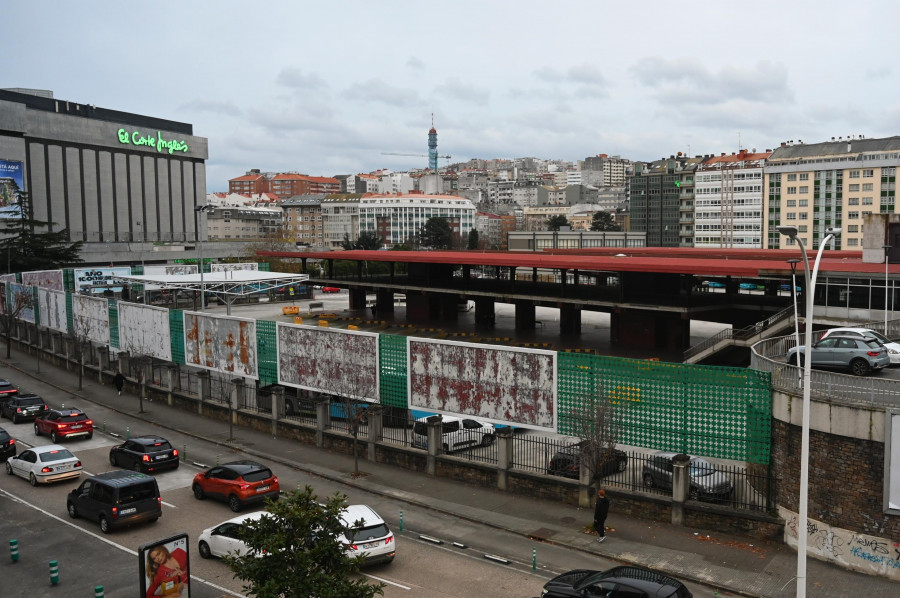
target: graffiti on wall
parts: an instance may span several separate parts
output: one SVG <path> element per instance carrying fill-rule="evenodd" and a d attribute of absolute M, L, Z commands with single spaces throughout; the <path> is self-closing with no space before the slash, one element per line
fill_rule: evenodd
<path fill-rule="evenodd" d="M 359 331 L 331 329 L 282 323 L 277 324 L 279 383 L 290 386 L 370 401 L 376 400 L 379 395 L 378 382 L 378 334 Z"/>
<path fill-rule="evenodd" d="M 225 373 L 229 373 L 252 378 L 258 378 L 256 320 L 226 316 L 218 316 L 197 312 L 184 312 L 184 340 L 186 364 Z"/>
<path fill-rule="evenodd" d="M 808 518 L 807 523 L 807 554 L 818 559 L 834 563 L 846 568 L 893 579 L 900 580 L 900 541 L 878 537 L 842 529 Z M 778 507 L 779 514 L 785 522 L 785 542 L 796 550 L 798 544 L 799 526 L 799 515 L 782 507 Z"/>
<path fill-rule="evenodd" d="M 118 317 L 120 350 L 129 352 L 134 355 L 148 356 L 167 361 L 172 361 L 171 341 L 169 322 L 169 310 L 153 306 L 130 303 L 119 301 L 118 306 Z"/>
<path fill-rule="evenodd" d="M 557 427 L 557 397 L 556 392 L 557 368 L 555 352 L 531 349 L 514 348 L 409 337 L 408 341 L 409 369 L 409 407 L 431 411 L 472 416 L 495 422 L 555 432 Z"/>
<path fill-rule="evenodd" d="M 38 294 L 39 314 L 41 325 L 62 332 L 67 332 L 67 317 L 66 298 L 64 292 L 45 288 L 38 288 Z"/>

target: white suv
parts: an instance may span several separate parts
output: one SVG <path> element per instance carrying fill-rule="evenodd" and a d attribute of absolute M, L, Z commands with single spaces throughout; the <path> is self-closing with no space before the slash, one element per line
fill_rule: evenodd
<path fill-rule="evenodd" d="M 348 505 L 341 513 L 341 522 L 347 530 L 338 540 L 346 546 L 346 551 L 349 556 L 363 556 L 366 565 L 381 562 L 391 562 L 395 556 L 395 543 L 394 536 L 383 519 L 370 507 L 366 505 Z M 362 523 L 358 526 L 354 526 L 358 522 Z"/>
<path fill-rule="evenodd" d="M 826 330 L 819 338 L 819 340 L 826 338 L 831 335 L 836 334 L 843 336 L 848 336 L 874 339 L 884 345 L 887 350 L 891 366 L 900 364 L 900 344 L 891 341 L 880 333 L 870 329 L 858 327 L 840 327 Z"/>
<path fill-rule="evenodd" d="M 493 424 L 469 418 L 462 418 L 451 416 L 442 416 L 442 448 L 444 452 L 450 452 L 455 450 L 472 446 L 488 446 L 494 442 L 496 431 Z M 412 447 L 427 449 L 427 416 L 416 419 L 413 429 Z"/>

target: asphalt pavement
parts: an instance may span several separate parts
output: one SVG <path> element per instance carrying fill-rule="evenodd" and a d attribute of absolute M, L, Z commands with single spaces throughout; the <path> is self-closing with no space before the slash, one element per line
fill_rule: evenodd
<path fill-rule="evenodd" d="M 183 411 L 160 402 L 145 403 L 145 414 L 138 413 L 138 398 L 125 392 L 119 397 L 110 378 L 100 385 L 96 373 L 86 376 L 79 391 L 77 373 L 42 362 L 39 366 L 35 357 L 14 349 L 11 358 L 2 363 L 17 371 L 16 382 L 27 387 L 27 376 L 52 385 L 79 398 L 218 445 L 293 467 L 335 482 L 394 499 L 400 505 L 413 505 L 531 538 L 543 538 L 548 542 L 627 564 L 635 564 L 662 571 L 687 582 L 700 583 L 726 594 L 766 597 L 795 596 L 796 553 L 785 545 L 617 515 L 614 501 L 606 524 L 612 528 L 603 544 L 597 543 L 595 534 L 587 532 L 592 520 L 592 511 L 560 503 L 519 496 L 488 488 L 432 477 L 406 469 L 360 459 L 361 476 L 352 476 L 355 467 L 352 457 L 235 425 L 232 440 L 227 425 L 213 425 L 197 413 Z M 808 595 L 816 597 L 863 596 L 897 596 L 900 585 L 887 579 L 852 572 L 810 557 L 807 574 Z"/>

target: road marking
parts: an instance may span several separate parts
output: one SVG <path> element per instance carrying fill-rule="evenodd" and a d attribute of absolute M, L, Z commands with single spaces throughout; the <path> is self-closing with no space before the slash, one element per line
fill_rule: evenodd
<path fill-rule="evenodd" d="M 116 543 L 98 534 L 88 531 L 77 525 L 30 503 L 26 500 L 0 487 L 0 492 L 12 500 L 29 507 L 45 515 L 78 531 L 99 540 L 128 554 L 134 556 L 138 556 L 137 552 Z M 198 582 L 209 586 L 217 590 L 228 594 L 237 598 L 243 598 L 243 594 L 239 594 L 192 574 L 190 577 Z"/>
<path fill-rule="evenodd" d="M 363 573 L 363 575 L 370 578 L 383 583 L 391 585 L 406 590 L 411 590 L 411 587 L 409 587 L 372 575 Z"/>

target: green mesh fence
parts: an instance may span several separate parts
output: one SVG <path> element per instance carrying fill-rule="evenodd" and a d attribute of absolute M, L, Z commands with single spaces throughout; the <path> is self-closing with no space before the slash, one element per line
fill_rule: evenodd
<path fill-rule="evenodd" d="M 110 341 L 110 345 L 116 349 L 120 348 L 120 344 L 118 320 L 118 303 L 116 299 L 108 299 L 108 310 Z"/>
<path fill-rule="evenodd" d="M 621 416 L 622 426 L 618 442 L 629 445 L 765 464 L 769 463 L 771 432 L 771 386 L 769 373 L 746 369 L 702 366 L 617 358 L 587 354 L 558 353 L 559 432 L 577 436 L 581 432 L 577 413 L 592 413 L 594 407 L 613 409 Z"/>
<path fill-rule="evenodd" d="M 63 269 L 63 290 L 66 292 L 74 292 L 75 286 L 74 269 Z"/>
<path fill-rule="evenodd" d="M 270 264 L 267 262 L 258 262 L 257 264 L 258 268 L 258 271 L 265 272 L 270 272 Z"/>
<path fill-rule="evenodd" d="M 380 392 L 380 401 L 382 405 L 403 408 L 408 408 L 407 373 L 407 340 L 405 336 L 385 334 L 379 334 L 380 376 L 379 380 Z"/>
<path fill-rule="evenodd" d="M 73 293 L 66 291 L 66 314 L 67 330 L 68 334 L 73 334 L 74 328 L 73 303 Z"/>
<path fill-rule="evenodd" d="M 173 310 L 169 310 L 170 338 L 171 342 L 172 360 L 175 364 L 185 365 L 184 327 L 183 320 L 183 310 Z"/>
<path fill-rule="evenodd" d="M 257 336 L 257 353 L 259 380 L 260 387 L 278 383 L 277 343 L 276 326 L 276 322 L 267 320 L 256 320 Z"/>

